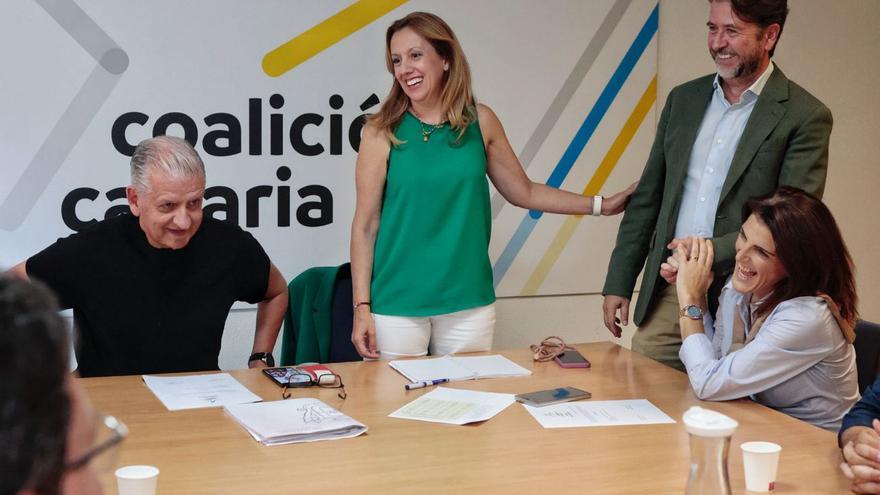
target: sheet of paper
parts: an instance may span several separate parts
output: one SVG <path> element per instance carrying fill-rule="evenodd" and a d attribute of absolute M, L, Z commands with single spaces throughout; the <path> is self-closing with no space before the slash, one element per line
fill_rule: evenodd
<path fill-rule="evenodd" d="M 472 371 L 479 378 L 522 376 L 527 376 L 531 374 L 531 371 L 517 364 L 505 357 L 500 355 L 490 355 L 486 356 L 479 356 L 457 357 L 452 358 L 459 364 Z"/>
<path fill-rule="evenodd" d="M 453 356 L 444 356 L 439 358 L 427 359 L 400 360 L 390 361 L 389 365 L 402 374 L 412 382 L 425 381 L 444 378 L 453 381 L 471 379 L 475 377 L 473 371 L 467 369 L 458 364 Z"/>
<path fill-rule="evenodd" d="M 514 402 L 514 394 L 506 394 L 454 389 L 442 387 L 438 387 L 392 413 L 389 417 L 459 425 L 488 420 L 496 415 Z"/>
<path fill-rule="evenodd" d="M 277 401 L 248 404 L 237 404 L 224 406 L 225 411 L 243 427 L 256 440 L 266 445 L 274 445 L 346 438 L 357 436 L 367 431 L 367 426 L 314 398 L 302 398 L 283 401 Z"/>
<path fill-rule="evenodd" d="M 586 427 L 594 426 L 641 425 L 652 424 L 675 423 L 673 419 L 645 399 L 635 400 L 597 401 L 583 401 L 566 403 L 540 407 L 522 405 L 544 428 Z"/>
<path fill-rule="evenodd" d="M 446 379 L 453 381 L 472 379 L 519 376 L 531 375 L 531 371 L 518 365 L 505 357 L 500 355 L 459 357 L 448 355 L 440 358 L 390 361 L 389 365 L 413 382 Z"/>
<path fill-rule="evenodd" d="M 143 375 L 143 380 L 156 397 L 171 411 L 186 409 L 213 407 L 220 407 L 226 405 L 262 401 L 260 397 L 254 394 L 227 373 L 215 373 L 217 374 L 172 376 L 166 377 Z"/>

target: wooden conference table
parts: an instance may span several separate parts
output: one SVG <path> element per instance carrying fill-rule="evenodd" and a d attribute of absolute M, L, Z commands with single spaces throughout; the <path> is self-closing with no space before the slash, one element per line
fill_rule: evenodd
<path fill-rule="evenodd" d="M 533 363 L 527 350 L 498 352 L 533 371 L 533 376 L 456 382 L 451 387 L 506 393 L 520 393 L 561 386 L 575 386 L 592 392 L 594 400 L 645 398 L 676 420 L 675 424 L 555 429 L 544 429 L 517 403 L 485 423 L 457 426 L 388 418 L 388 414 L 430 389 L 404 391 L 405 379 L 383 362 L 360 362 L 329 365 L 343 377 L 349 397 L 343 402 L 331 389 L 295 389 L 294 396 L 314 396 L 369 426 L 367 434 L 349 439 L 268 447 L 260 445 L 220 408 L 168 412 L 137 376 L 81 379 L 97 408 L 122 420 L 131 430 L 120 451 L 119 465 L 148 464 L 160 467 L 158 494 L 278 493 L 355 494 L 435 493 L 504 494 L 539 493 L 548 494 L 683 494 L 689 470 L 689 440 L 680 418 L 688 406 L 701 404 L 729 415 L 741 423 L 731 443 L 729 467 L 733 493 L 745 493 L 740 443 L 753 440 L 773 441 L 783 446 L 775 493 L 820 494 L 848 493 L 846 480 L 836 468 L 840 460 L 835 435 L 746 400 L 718 403 L 700 402 L 692 393 L 686 376 L 610 342 L 576 346 L 593 363 L 590 369 L 562 369 L 554 363 Z M 264 400 L 280 400 L 280 389 L 256 370 L 240 370 L 231 374 Z M 112 474 L 104 478 L 108 493 L 116 493 Z"/>

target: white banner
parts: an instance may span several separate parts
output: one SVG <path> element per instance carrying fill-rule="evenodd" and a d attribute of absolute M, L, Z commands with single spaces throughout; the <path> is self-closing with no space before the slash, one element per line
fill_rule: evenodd
<path fill-rule="evenodd" d="M 0 267 L 13 265 L 65 235 L 127 208 L 123 188 L 129 183 L 128 160 L 134 145 L 144 138 L 167 132 L 193 141 L 207 166 L 206 214 L 231 221 L 252 232 L 288 279 L 310 267 L 348 261 L 349 231 L 355 203 L 353 172 L 360 135 L 360 116 L 375 111 L 392 83 L 384 65 L 384 33 L 390 22 L 414 10 L 426 10 L 442 16 L 456 31 L 472 66 L 477 99 L 495 109 L 512 144 L 533 179 L 580 192 L 591 187 L 602 194 L 619 190 L 638 177 L 649 149 L 654 127 L 652 82 L 656 72 L 657 2 L 616 0 L 536 2 L 526 0 L 442 1 L 413 0 L 309 1 L 232 1 L 5 0 L 0 8 L 0 42 L 5 47 L 0 89 Z M 619 219 L 568 220 L 560 215 L 538 217 L 493 198 L 495 221 L 491 251 L 499 295 L 597 292 L 600 288 Z"/>

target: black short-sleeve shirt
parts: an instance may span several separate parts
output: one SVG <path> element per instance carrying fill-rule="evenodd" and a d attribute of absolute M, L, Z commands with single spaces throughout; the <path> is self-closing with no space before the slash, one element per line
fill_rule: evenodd
<path fill-rule="evenodd" d="M 218 369 L 218 357 L 225 320 L 234 301 L 255 303 L 264 299 L 267 289 L 270 260 L 253 236 L 234 225 L 206 217 L 188 244 L 180 250 L 158 249 L 150 246 L 136 216 L 121 215 L 100 222 L 93 227 L 60 240 L 26 261 L 28 276 L 42 281 L 55 290 L 64 308 L 72 308 L 79 335 L 76 352 L 80 376 L 96 376 L 210 370 Z"/>

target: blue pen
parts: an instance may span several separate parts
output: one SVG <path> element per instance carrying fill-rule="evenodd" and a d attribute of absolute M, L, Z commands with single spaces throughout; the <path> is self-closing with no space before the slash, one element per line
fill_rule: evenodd
<path fill-rule="evenodd" d="M 405 387 L 406 390 L 410 390 L 417 389 L 449 382 L 450 379 L 444 378 L 442 379 L 438 379 L 418 382 L 414 383 L 406 384 Z"/>

